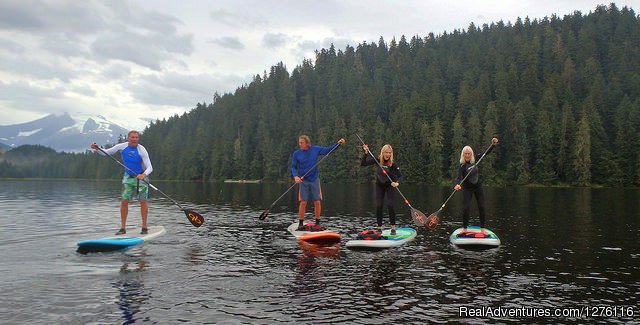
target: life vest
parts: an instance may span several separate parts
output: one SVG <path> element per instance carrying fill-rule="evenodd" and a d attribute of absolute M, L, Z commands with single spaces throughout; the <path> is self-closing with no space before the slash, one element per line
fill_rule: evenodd
<path fill-rule="evenodd" d="M 457 235 L 458 238 L 489 238 L 492 237 L 488 234 L 487 234 L 480 232 L 474 232 L 468 231 L 466 232 L 462 232 L 458 234 Z"/>
<path fill-rule="evenodd" d="M 365 230 L 361 232 L 360 232 L 357 237 L 356 239 L 361 240 L 378 240 L 385 239 L 385 237 L 381 235 L 381 234 L 374 230 Z"/>

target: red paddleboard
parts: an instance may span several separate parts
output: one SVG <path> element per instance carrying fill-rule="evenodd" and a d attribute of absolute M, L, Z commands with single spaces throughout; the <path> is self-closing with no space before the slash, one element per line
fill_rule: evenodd
<path fill-rule="evenodd" d="M 288 227 L 288 231 L 298 239 L 304 241 L 314 243 L 333 243 L 340 242 L 341 235 L 337 232 L 329 230 L 311 231 L 298 231 L 298 222 L 295 222 Z M 311 222 L 305 225 L 313 225 Z"/>

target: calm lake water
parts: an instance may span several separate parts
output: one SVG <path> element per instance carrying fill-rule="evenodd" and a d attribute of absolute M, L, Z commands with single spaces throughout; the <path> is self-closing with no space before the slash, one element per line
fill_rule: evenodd
<path fill-rule="evenodd" d="M 342 243 L 325 247 L 297 242 L 285 229 L 296 217 L 295 196 L 286 196 L 262 223 L 257 217 L 290 185 L 286 184 L 245 184 L 156 182 L 156 186 L 180 202 L 205 214 L 206 225 L 195 229 L 178 208 L 155 192 L 151 202 L 150 225 L 164 225 L 168 232 L 152 242 L 124 252 L 77 254 L 75 242 L 115 232 L 119 226 L 118 182 L 70 181 L 0 181 L 0 293 L 0 324 L 47 324 L 188 323 L 226 324 L 249 323 L 360 323 L 364 324 L 449 322 L 474 323 L 542 322 L 565 323 L 609 322 L 618 323 L 640 322 L 640 189 L 486 188 L 488 227 L 501 236 L 502 247 L 479 252 L 458 249 L 447 242 L 450 232 L 461 225 L 461 195 L 455 195 L 441 215 L 442 219 L 436 230 L 420 229 L 416 240 L 402 247 L 376 252 L 349 251 L 343 244 L 360 230 L 374 224 L 373 184 L 324 184 L 323 222 L 343 233 Z M 428 213 L 435 211 L 450 192 L 451 188 L 402 185 L 402 190 L 414 207 Z M 523 313 L 560 312 L 568 317 L 519 317 L 515 312 Z M 412 225 L 406 209 L 398 201 L 399 225 Z M 130 207 L 129 225 L 140 225 L 138 205 Z M 471 222 L 477 222 L 477 211 L 474 204 Z"/>

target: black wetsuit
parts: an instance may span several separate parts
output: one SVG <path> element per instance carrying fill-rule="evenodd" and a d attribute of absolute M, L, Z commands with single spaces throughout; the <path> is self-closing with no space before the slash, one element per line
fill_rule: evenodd
<path fill-rule="evenodd" d="M 378 227 L 382 227 L 382 221 L 383 215 L 382 213 L 383 205 L 386 204 L 388 208 L 389 217 L 390 221 L 390 225 L 395 225 L 396 217 L 393 202 L 395 198 L 396 190 L 395 188 L 391 186 L 391 182 L 383 172 L 376 164 L 376 160 L 368 154 L 364 154 L 361 161 L 361 166 L 367 166 L 376 165 L 376 215 Z M 384 165 L 382 166 L 389 176 L 394 182 L 398 182 L 401 176 L 400 169 L 394 162 L 391 167 Z"/>
<path fill-rule="evenodd" d="M 463 227 L 466 228 L 469 223 L 469 217 L 472 195 L 475 194 L 476 200 L 478 206 L 480 222 L 480 227 L 484 228 L 485 224 L 485 207 L 484 202 L 485 200 L 481 182 L 478 171 L 478 168 L 474 168 L 475 164 L 467 162 L 458 168 L 458 175 L 455 181 L 456 185 L 471 171 L 471 175 L 461 184 L 463 197 Z M 483 156 L 483 154 L 476 156 L 476 162 L 480 160 Z M 489 150 L 485 153 L 488 154 L 493 150 L 494 146 L 491 146 Z"/>

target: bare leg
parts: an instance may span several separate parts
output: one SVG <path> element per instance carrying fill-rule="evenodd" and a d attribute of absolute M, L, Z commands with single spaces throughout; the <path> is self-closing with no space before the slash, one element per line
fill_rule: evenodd
<path fill-rule="evenodd" d="M 142 224 L 142 228 L 148 228 L 147 226 L 148 206 L 148 201 L 146 200 L 140 200 L 141 212 Z"/>
<path fill-rule="evenodd" d="M 128 208 L 129 200 L 125 199 L 124 199 L 122 200 L 121 201 L 120 211 L 121 217 L 121 229 L 126 229 L 126 224 L 128 213 Z"/>
<path fill-rule="evenodd" d="M 300 221 L 304 221 L 304 217 L 306 210 L 307 201 L 300 201 L 299 210 L 299 219 Z"/>
<path fill-rule="evenodd" d="M 320 200 L 316 200 L 315 202 L 314 200 L 314 208 L 316 222 L 320 220 L 321 210 L 321 202 Z"/>

